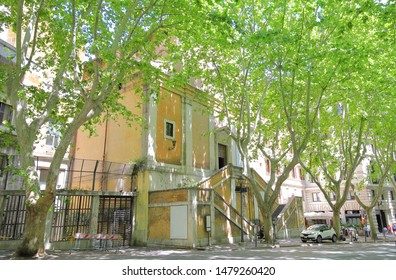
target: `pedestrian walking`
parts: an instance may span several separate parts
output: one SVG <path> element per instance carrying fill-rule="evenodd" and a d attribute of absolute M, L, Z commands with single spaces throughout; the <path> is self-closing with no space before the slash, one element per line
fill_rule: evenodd
<path fill-rule="evenodd" d="M 364 228 L 365 232 L 365 236 L 368 237 L 370 237 L 370 226 L 368 223 Z"/>
<path fill-rule="evenodd" d="M 388 230 L 386 226 L 383 228 L 383 235 L 385 239 L 388 232 Z"/>
<path fill-rule="evenodd" d="M 396 236 L 396 223 L 393 223 L 392 229 L 395 236 Z"/>

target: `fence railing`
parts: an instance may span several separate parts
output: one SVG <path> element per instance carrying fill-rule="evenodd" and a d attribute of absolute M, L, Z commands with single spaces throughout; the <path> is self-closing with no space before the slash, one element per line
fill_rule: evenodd
<path fill-rule="evenodd" d="M 134 163 L 121 163 L 106 161 L 82 159 L 71 158 L 69 159 L 64 159 L 60 169 L 57 189 L 72 189 L 104 191 L 132 191 L 135 187 L 133 180 L 133 173 Z M 19 161 L 17 156 L 14 156 L 7 161 L 9 164 L 5 170 L 0 174 L 0 190 L 20 190 L 24 183 L 23 178 L 19 175 Z M 40 178 L 40 185 L 45 184 L 46 176 L 51 159 L 47 157 L 35 157 L 35 166 Z"/>
<path fill-rule="evenodd" d="M 49 242 L 67 241 L 71 240 L 77 233 L 89 233 L 116 234 L 122 236 L 122 245 L 128 245 L 132 235 L 132 223 L 134 199 L 135 193 L 127 193 L 101 192 L 67 191 L 62 191 L 56 195 L 52 212 L 49 216 L 51 224 L 49 235 Z M 20 240 L 23 235 L 26 215 L 25 196 L 22 191 L 0 191 L 0 240 Z"/>
<path fill-rule="evenodd" d="M 20 191 L 15 193 L 11 192 L 7 192 L 0 196 L 0 240 L 13 240 L 20 239 L 23 235 L 25 224 L 26 211 L 25 202 L 25 195 Z"/>
<path fill-rule="evenodd" d="M 92 214 L 92 205 L 93 197 L 89 195 L 60 194 L 56 196 L 53 213 L 50 242 L 61 241 L 68 241 L 75 233 L 84 232 L 89 232 L 90 222 Z"/>

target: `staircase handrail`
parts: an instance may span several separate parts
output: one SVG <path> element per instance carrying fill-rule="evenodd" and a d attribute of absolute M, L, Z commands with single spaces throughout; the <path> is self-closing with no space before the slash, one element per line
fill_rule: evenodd
<path fill-rule="evenodd" d="M 222 196 L 215 191 L 213 189 L 214 194 L 231 210 L 238 216 L 243 220 L 251 227 L 253 226 L 250 221 L 246 219 L 243 215 L 241 215 L 237 209 L 236 209 L 225 200 L 224 199 Z"/>
<path fill-rule="evenodd" d="M 262 177 L 256 170 L 252 168 L 251 170 L 253 175 L 253 177 L 255 181 L 261 189 L 265 192 L 267 192 L 266 187 L 267 183 Z M 276 201 L 273 206 L 272 212 L 275 211 L 275 210 L 279 205 L 280 204 L 279 201 Z M 272 189 L 271 189 L 268 190 L 270 196 L 271 195 L 273 191 Z"/>
<path fill-rule="evenodd" d="M 295 196 L 293 196 L 292 199 L 291 199 L 287 202 L 282 210 L 278 215 L 277 217 L 281 217 L 284 216 L 284 215 L 291 205 L 295 200 Z M 278 221 L 281 219 L 277 219 Z"/>
<path fill-rule="evenodd" d="M 230 165 L 226 165 L 212 174 L 211 175 L 211 176 L 199 182 L 198 182 L 196 186 L 199 188 L 204 188 L 203 186 L 208 182 L 218 175 L 219 174 L 223 172 L 228 170 L 230 166 L 231 168 L 232 166 Z M 209 185 L 209 188 L 213 188 L 214 187 L 213 185 Z M 228 175 L 227 177 L 229 177 Z"/>
<path fill-rule="evenodd" d="M 284 226 L 285 228 L 285 224 L 287 224 L 290 218 L 290 217 L 294 216 L 291 214 L 295 213 L 298 207 L 298 200 L 301 199 L 301 198 L 293 196 L 291 200 L 287 203 L 282 214 L 278 215 L 280 217 L 277 222 L 277 231 L 280 231 Z M 284 216 L 284 222 L 280 224 L 278 223 L 281 219 L 282 216 Z"/>
<path fill-rule="evenodd" d="M 249 231 L 253 233 L 254 225 L 247 219 L 236 209 L 223 198 L 215 189 L 218 186 L 229 180 L 234 176 L 241 174 L 242 168 L 229 164 L 213 173 L 210 177 L 205 179 L 201 181 L 196 185 L 198 189 L 211 189 L 212 193 L 213 193 L 215 198 L 219 199 L 222 204 L 223 202 L 223 207 L 222 207 L 216 203 L 214 198 L 214 207 L 228 220 L 234 224 L 237 228 L 242 230 L 245 234 L 249 234 Z M 235 220 L 231 219 L 233 218 L 223 210 L 224 206 L 231 214 L 240 219 L 240 224 Z M 248 225 L 248 231 L 245 230 L 244 224 Z M 222 175 L 218 179 L 212 180 L 218 175 Z M 213 180 L 214 182 L 210 182 Z"/>

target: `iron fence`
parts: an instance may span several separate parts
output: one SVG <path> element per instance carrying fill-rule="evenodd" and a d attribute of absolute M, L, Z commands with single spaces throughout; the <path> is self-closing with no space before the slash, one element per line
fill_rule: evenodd
<path fill-rule="evenodd" d="M 90 221 L 91 217 L 92 205 L 92 196 L 82 195 L 57 195 L 55 200 L 50 242 L 70 240 L 76 233 L 83 232 L 89 232 Z"/>
<path fill-rule="evenodd" d="M 134 163 L 121 163 L 106 161 L 83 159 L 69 158 L 71 159 L 64 159 L 60 169 L 57 185 L 57 189 L 73 189 L 99 191 L 133 191 L 134 187 L 133 176 Z M 19 169 L 20 169 L 18 155 L 6 158 L 7 167 L 3 169 L 0 175 L 0 189 L 5 190 L 20 190 L 24 186 L 24 181 L 20 174 Z M 35 157 L 35 167 L 40 179 L 40 185 L 43 189 L 45 185 L 48 167 L 51 161 L 50 157 Z"/>
<path fill-rule="evenodd" d="M 25 195 L 20 194 L 16 193 L 3 196 L 3 207 L 0 208 L 0 240 L 16 240 L 21 238 L 23 234 L 25 225 L 26 212 L 25 201 Z"/>
<path fill-rule="evenodd" d="M 116 234 L 121 236 L 121 242 L 123 246 L 129 245 L 129 240 L 131 240 L 133 220 L 133 196 L 113 195 L 99 195 L 98 193 L 84 194 L 74 194 L 71 190 L 70 193 L 61 194 L 57 194 L 54 203 L 50 235 L 50 242 L 68 241 L 72 239 L 76 233 L 88 233 L 92 232 L 104 234 Z M 16 191 L 15 194 L 9 194 L 0 196 L 2 203 L 0 203 L 0 240 L 17 240 L 22 238 L 25 226 L 26 211 L 25 202 L 25 196 Z M 94 203 L 95 196 L 99 203 Z"/>
<path fill-rule="evenodd" d="M 67 181 L 65 184 L 65 189 L 78 189 L 108 191 L 132 191 L 132 173 L 134 164 L 120 163 L 96 160 L 78 159 L 70 159 L 68 170 L 66 172 Z"/>

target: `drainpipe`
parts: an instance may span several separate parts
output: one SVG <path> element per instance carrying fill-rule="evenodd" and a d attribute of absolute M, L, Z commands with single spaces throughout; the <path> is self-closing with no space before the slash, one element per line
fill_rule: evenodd
<path fill-rule="evenodd" d="M 102 192 L 104 187 L 105 181 L 104 183 L 105 177 L 105 168 L 106 156 L 107 144 L 108 124 L 108 120 L 106 116 L 105 126 L 104 139 L 103 149 L 102 162 L 102 173 L 101 188 Z M 95 174 L 94 175 L 95 177 Z"/>

